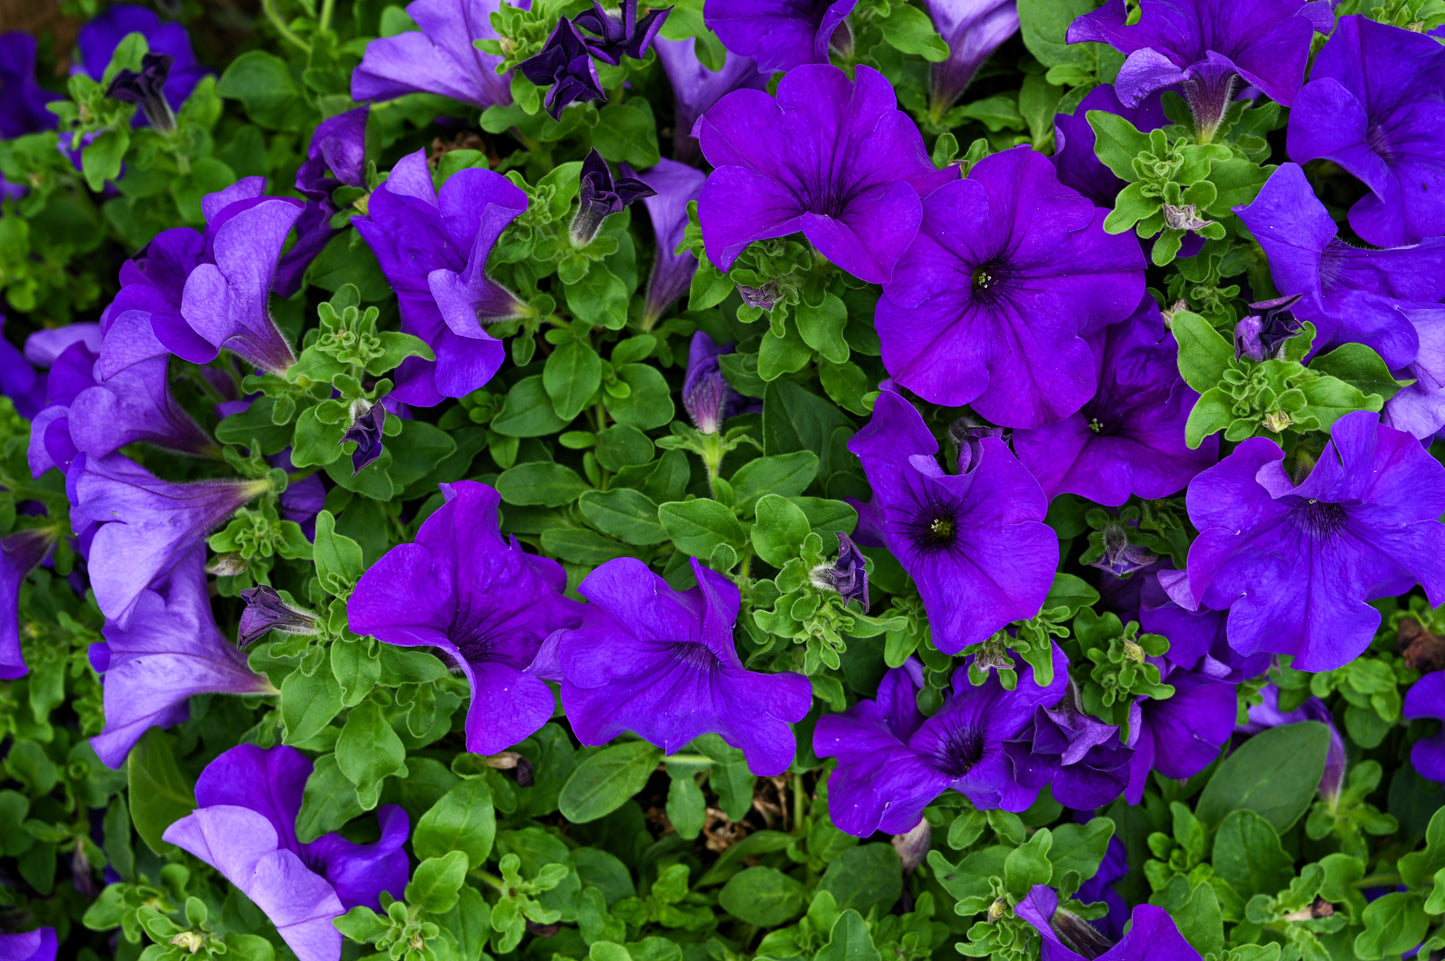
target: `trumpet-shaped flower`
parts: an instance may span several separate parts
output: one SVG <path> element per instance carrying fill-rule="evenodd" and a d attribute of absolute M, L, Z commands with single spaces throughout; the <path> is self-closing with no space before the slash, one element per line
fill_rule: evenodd
<path fill-rule="evenodd" d="M 497 73 L 503 57 L 478 50 L 473 44 L 480 39 L 497 39 L 489 18 L 501 9 L 503 0 L 415 0 L 407 6 L 407 13 L 421 29 L 372 40 L 367 46 L 361 63 L 352 74 L 351 95 L 355 101 L 386 101 L 417 91 L 443 95 L 483 110 L 490 106 L 511 104 L 510 75 Z M 531 0 L 521 0 L 513 6 L 529 10 Z"/>

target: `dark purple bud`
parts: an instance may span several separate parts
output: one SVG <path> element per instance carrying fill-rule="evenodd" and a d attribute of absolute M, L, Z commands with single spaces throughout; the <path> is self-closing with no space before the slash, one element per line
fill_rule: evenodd
<path fill-rule="evenodd" d="M 1249 304 L 1253 312 L 1243 318 L 1237 324 L 1234 337 L 1237 359 L 1248 358 L 1258 362 L 1269 359 L 1277 359 L 1284 343 L 1299 333 L 1303 326 L 1290 309 L 1303 295 L 1298 294 L 1267 301 Z"/>
<path fill-rule="evenodd" d="M 317 620 L 315 614 L 287 605 L 276 590 L 268 586 L 262 585 L 240 591 L 246 606 L 241 616 L 238 634 L 238 643 L 242 646 L 248 645 L 273 630 L 289 634 L 313 635 L 318 633 Z"/>
<path fill-rule="evenodd" d="M 1060 908 L 1055 911 L 1051 920 L 1051 926 L 1067 947 L 1087 958 L 1099 958 L 1116 946 L 1103 934 L 1085 919 L 1067 910 Z"/>
<path fill-rule="evenodd" d="M 737 412 L 744 400 L 728 383 L 721 373 L 718 357 L 733 352 L 733 346 L 719 347 L 705 332 L 699 331 L 693 335 L 682 393 L 684 406 L 697 429 L 706 434 L 716 434 L 723 420 Z"/>
<path fill-rule="evenodd" d="M 656 191 L 641 180 L 631 177 L 614 178 L 608 164 L 594 148 L 584 160 L 580 176 L 579 207 L 571 226 L 571 235 L 575 246 L 584 247 L 593 240 L 607 217 L 618 212 L 635 201 L 655 195 Z"/>
<path fill-rule="evenodd" d="M 738 284 L 736 289 L 747 306 L 768 311 L 772 309 L 779 295 L 779 288 L 776 282 L 771 281 L 760 287 L 749 287 Z"/>
<path fill-rule="evenodd" d="M 349 441 L 356 442 L 356 447 L 352 454 L 353 476 L 377 459 L 383 451 L 383 431 L 386 414 L 385 406 L 379 402 L 368 408 L 356 418 L 339 443 L 343 444 Z"/>
<path fill-rule="evenodd" d="M 1131 544 L 1126 530 L 1121 524 L 1111 523 L 1103 530 L 1103 555 L 1089 565 L 1113 574 L 1117 577 L 1125 577 L 1157 561 L 1157 556 Z"/>
<path fill-rule="evenodd" d="M 900 858 L 905 876 L 912 873 L 925 859 L 929 850 L 931 841 L 931 827 L 926 818 L 920 818 L 920 822 L 906 833 L 893 836 L 892 843 Z"/>
<path fill-rule="evenodd" d="M 519 68 L 527 79 L 540 87 L 549 87 L 543 103 L 553 119 L 559 118 L 563 109 L 574 101 L 606 100 L 592 57 L 592 53 L 585 40 L 577 31 L 572 21 L 563 16 L 540 53 L 520 64 Z"/>
<path fill-rule="evenodd" d="M 583 38 L 594 56 L 610 64 L 617 65 L 623 56 L 639 59 L 644 56 L 672 8 L 652 10 L 639 20 L 637 0 L 623 0 L 618 15 L 614 16 L 605 11 L 600 3 L 594 2 L 594 8 L 574 17 L 575 26 L 598 36 L 597 40 Z"/>
<path fill-rule="evenodd" d="M 958 449 L 958 474 L 968 474 L 977 464 L 981 455 L 981 441 L 989 437 L 1007 441 L 1009 432 L 1004 428 L 990 426 L 966 415 L 949 424 L 948 435 Z"/>
<path fill-rule="evenodd" d="M 844 597 L 844 602 L 857 599 L 862 603 L 865 614 L 869 607 L 868 582 L 865 566 L 866 559 L 857 546 L 845 533 L 837 532 L 839 547 L 839 557 L 830 565 L 821 565 L 812 571 L 812 581 L 818 588 L 835 591 Z"/>
<path fill-rule="evenodd" d="M 107 97 L 128 103 L 139 105 L 151 126 L 162 133 L 171 133 L 175 128 L 175 117 L 162 92 L 174 59 L 170 55 L 148 53 L 143 56 L 141 73 L 123 69 L 113 80 L 106 92 Z"/>

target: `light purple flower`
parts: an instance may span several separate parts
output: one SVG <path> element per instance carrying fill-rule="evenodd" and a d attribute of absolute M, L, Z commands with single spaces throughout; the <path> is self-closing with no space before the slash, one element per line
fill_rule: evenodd
<path fill-rule="evenodd" d="M 352 74 L 351 95 L 355 101 L 386 101 L 417 91 L 443 95 L 483 110 L 490 106 L 511 104 L 510 73 L 497 73 L 503 57 L 478 50 L 474 45 L 477 40 L 497 38 L 490 19 L 502 7 L 502 0 L 415 0 L 407 6 L 407 13 L 421 29 L 372 40 L 367 46 L 361 63 Z M 512 5 L 524 10 L 530 8 L 530 0 L 524 0 Z"/>
<path fill-rule="evenodd" d="M 696 256 L 689 251 L 674 253 L 684 237 L 688 221 L 687 206 L 690 201 L 697 200 L 706 178 L 702 172 L 685 164 L 662 158 L 656 166 L 637 174 L 624 164 L 621 169 L 630 178 L 635 177 L 655 192 L 642 200 L 652 224 L 656 243 L 656 254 L 647 284 L 642 315 L 643 329 L 649 329 L 678 298 L 687 293 L 697 265 Z"/>
<path fill-rule="evenodd" d="M 9 934 L 0 934 L 0 961 L 55 961 L 58 949 L 57 933 L 54 928 L 46 927 L 23 933 Z"/>
<path fill-rule="evenodd" d="M 28 669 L 24 659 L 19 636 L 19 600 L 21 587 L 29 573 L 44 560 L 57 538 L 55 531 L 43 527 L 12 532 L 0 538 L 0 679 L 12 679 L 25 675 Z"/>
<path fill-rule="evenodd" d="M 776 100 L 759 90 L 737 90 L 720 99 L 699 121 L 696 130 L 705 158 L 716 168 L 702 188 L 698 212 L 708 258 L 725 271 L 751 242 L 802 232 L 823 256 L 863 281 L 887 281 L 899 256 L 913 239 L 922 217 L 921 196 L 958 177 L 953 167 L 939 172 L 932 166 L 915 123 L 899 110 L 889 81 L 871 67 L 859 66 L 851 83 L 840 69 L 827 65 L 809 64 L 790 70 L 778 86 Z"/>
<path fill-rule="evenodd" d="M 703 65 L 696 55 L 696 37 L 673 41 L 660 36 L 654 41 L 654 48 L 674 91 L 675 104 L 673 137 L 675 158 L 693 164 L 699 157 L 699 144 L 693 133 L 697 120 L 723 96 L 737 89 L 765 90 L 769 76 L 760 71 L 752 59 L 726 50 L 722 68 L 716 72 Z"/>
<path fill-rule="evenodd" d="M 1002 44 L 1019 30 L 1018 0 L 928 0 L 925 5 L 935 28 L 949 46 L 948 58 L 930 66 L 930 114 L 939 118 L 962 94 L 983 62 Z"/>
<path fill-rule="evenodd" d="M 401 898 L 411 869 L 404 846 L 411 827 L 402 807 L 384 804 L 377 812 L 381 839 L 370 845 L 357 844 L 334 832 L 309 843 L 300 842 L 295 831 L 305 785 L 312 771 L 312 762 L 290 746 L 263 749 L 244 743 L 225 752 L 209 764 L 195 784 L 197 810 L 168 826 L 162 837 L 213 866 L 265 913 L 300 961 L 338 961 L 344 940 L 331 921 L 356 905 L 379 909 L 381 892 Z"/>
<path fill-rule="evenodd" d="M 1190 518 L 1200 533 L 1189 550 L 1189 593 L 1206 607 L 1230 610 L 1227 625 L 1229 643 L 1240 653 L 1270 652 L 1293 655 L 1296 670 L 1321 671 L 1339 668 L 1366 650 L 1382 617 L 1367 601 L 1401 594 L 1420 582 L 1434 605 L 1445 601 L 1445 527 L 1437 520 L 1445 510 L 1445 470 L 1412 436 L 1379 423 L 1376 414 L 1362 411 L 1346 415 L 1334 424 L 1331 437 L 1309 475 L 1296 485 L 1283 468 L 1283 452 L 1271 440 L 1247 439 L 1218 465 L 1198 475 L 1190 484 L 1187 500 Z"/>
<path fill-rule="evenodd" d="M 751 403 L 731 387 L 722 374 L 718 357 L 732 353 L 735 348 L 731 344 L 720 347 L 704 331 L 696 331 L 692 337 L 682 392 L 683 405 L 697 429 L 706 434 L 716 434 L 724 420 L 745 411 Z"/>
<path fill-rule="evenodd" d="M 704 24 L 715 33 L 729 51 L 754 60 L 763 72 L 790 71 L 801 65 L 829 63 L 829 48 L 838 34 L 847 39 L 840 45 L 852 45 L 846 21 L 858 0 L 706 0 L 704 7 Z"/>
<path fill-rule="evenodd" d="M 1144 292 L 1144 259 L 1135 236 L 1105 234 L 1102 225 L 1106 212 L 1059 182 L 1050 161 L 1024 145 L 977 162 L 964 180 L 947 184 L 925 197 L 922 226 L 887 281 L 875 315 L 885 366 L 896 381 L 932 403 L 955 407 L 970 404 L 982 416 L 1007 427 L 1032 427 L 1076 412 L 1096 391 L 1095 365 L 1085 337 L 1131 316 Z"/>
<path fill-rule="evenodd" d="M 716 733 L 744 753 L 750 770 L 761 777 L 782 774 L 792 762 L 796 746 L 790 723 L 802 720 L 811 705 L 812 687 L 804 676 L 790 672 L 767 674 L 744 670 L 732 636 L 741 594 L 733 582 L 691 560 L 698 587 L 678 593 L 637 558 L 616 558 L 599 566 L 583 580 L 577 591 L 589 600 L 581 626 L 556 633 L 550 640 L 562 678 L 562 700 L 569 721 L 582 744 L 603 744 L 629 730 L 671 755 L 704 733 Z"/>

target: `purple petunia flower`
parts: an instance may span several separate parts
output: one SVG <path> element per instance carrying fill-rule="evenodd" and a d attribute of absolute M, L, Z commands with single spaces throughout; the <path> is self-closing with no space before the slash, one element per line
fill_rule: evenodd
<path fill-rule="evenodd" d="M 1075 20 L 1067 31 L 1068 42 L 1095 41 L 1109 44 L 1127 56 L 1114 84 L 1121 102 L 1135 106 L 1154 91 L 1180 83 L 1202 140 L 1209 141 L 1233 98 L 1239 76 L 1282 105 L 1290 106 L 1302 83 L 1313 33 L 1329 31 L 1334 21 L 1333 8 L 1324 0 L 1141 0 L 1138 23 L 1129 24 L 1126 0 L 1109 0 L 1099 9 Z"/>
<path fill-rule="evenodd" d="M 655 166 L 636 174 L 625 163 L 620 169 L 629 178 L 636 178 L 655 192 L 642 200 L 652 224 L 656 243 L 656 255 L 647 284 L 642 315 L 643 330 L 649 329 L 676 300 L 688 291 L 697 263 L 696 256 L 690 251 L 674 253 L 684 236 L 688 221 L 687 204 L 698 198 L 706 177 L 701 171 L 682 163 L 663 158 Z"/>
<path fill-rule="evenodd" d="M 185 26 L 177 22 L 163 22 L 154 11 L 134 4 L 113 4 L 82 26 L 76 40 L 77 54 L 71 72 L 87 74 L 98 81 L 106 71 L 120 42 L 132 32 L 144 35 L 150 53 L 171 57 L 171 63 L 163 81 L 164 96 L 171 109 L 178 110 L 202 78 L 212 72 L 196 60 Z"/>
<path fill-rule="evenodd" d="M 40 376 L 21 350 L 4 337 L 5 316 L 0 312 L 0 394 L 10 398 L 19 416 L 31 420 L 44 404 L 45 378 Z"/>
<path fill-rule="evenodd" d="M 958 790 L 980 809 L 1026 810 L 1035 800 L 1039 789 L 1018 782 L 1005 745 L 1027 729 L 1037 708 L 1057 702 L 1068 683 L 1066 656 L 1055 644 L 1053 680 L 1046 686 L 1037 685 L 1031 666 L 1021 665 L 1016 689 L 1008 692 L 992 674 L 982 686 L 972 686 L 963 667 L 954 671 L 952 693 L 935 715 L 925 719 L 917 709 L 916 697 L 921 685 L 921 667 L 916 660 L 885 673 L 876 701 L 862 700 L 842 714 L 823 715 L 815 729 L 814 750 L 819 757 L 837 757 L 837 766 L 829 778 L 829 811 L 839 829 L 863 838 L 878 830 L 898 834 L 914 827 L 928 805 L 946 790 Z"/>
<path fill-rule="evenodd" d="M 1115 883 L 1125 877 L 1129 871 L 1127 850 L 1116 834 L 1110 838 L 1105 855 L 1096 873 L 1081 884 L 1074 897 L 1081 903 L 1104 902 L 1109 912 L 1103 917 L 1089 920 L 1090 924 L 1115 943 L 1122 938 L 1129 913 L 1128 908 L 1116 888 Z"/>
<path fill-rule="evenodd" d="M 46 927 L 27 932 L 12 934 L 0 934 L 0 958 L 4 961 L 55 961 L 58 950 L 58 940 L 55 928 Z"/>
<path fill-rule="evenodd" d="M 1164 699 L 1140 697 L 1130 709 L 1128 746 L 1134 750 L 1128 761 L 1128 783 L 1124 796 L 1130 804 L 1140 804 L 1151 770 L 1176 780 L 1187 779 L 1202 770 L 1218 757 L 1221 748 L 1230 738 L 1236 719 L 1236 693 L 1233 685 L 1199 671 L 1173 667 L 1161 662 L 1161 681 L 1173 687 L 1174 695 Z"/>
<path fill-rule="evenodd" d="M 1259 312 L 1249 314 L 1239 320 L 1234 333 L 1235 356 L 1237 360 L 1246 358 L 1259 362 L 1269 359 L 1280 359 L 1285 343 L 1302 332 L 1303 322 L 1296 317 L 1292 308 L 1304 295 L 1295 294 L 1287 296 L 1249 304 L 1250 310 Z"/>
<path fill-rule="evenodd" d="M 383 434 L 385 423 L 386 411 L 384 403 L 378 402 L 367 407 L 353 422 L 342 437 L 340 443 L 353 442 L 357 445 L 352 452 L 353 476 L 380 457 L 383 449 Z"/>
<path fill-rule="evenodd" d="M 524 76 L 534 84 L 548 88 L 543 103 L 550 116 L 557 120 L 565 108 L 572 103 L 606 99 L 587 40 L 567 17 L 561 17 L 541 52 L 518 65 Z"/>
<path fill-rule="evenodd" d="M 27 671 L 20 642 L 18 609 L 21 586 L 30 572 L 42 562 L 58 538 L 52 529 L 36 528 L 12 532 L 0 538 L 0 679 L 11 679 L 23 676 Z"/>
<path fill-rule="evenodd" d="M 823 256 L 863 281 L 882 282 L 891 276 L 895 263 L 913 238 L 923 215 L 921 196 L 958 177 L 955 169 L 934 170 L 915 123 L 897 108 L 889 81 L 871 67 L 859 66 L 852 83 L 838 67 L 809 64 L 790 70 L 778 85 L 776 100 L 759 90 L 737 90 L 720 99 L 699 121 L 696 128 L 705 157 L 716 168 L 700 192 L 699 215 L 707 255 L 725 271 L 751 242 L 802 232 Z"/>
<path fill-rule="evenodd" d="M 328 118 L 316 127 L 308 147 L 307 158 L 298 170 L 294 187 L 313 201 L 327 201 L 334 190 L 343 185 L 364 188 L 366 173 L 366 131 L 370 108 L 363 106 Z"/>
<path fill-rule="evenodd" d="M 102 632 L 105 640 L 92 645 L 89 651 L 90 664 L 103 676 L 104 730 L 90 741 L 98 756 L 108 767 L 119 768 L 137 741 L 153 726 L 167 727 L 182 722 L 188 717 L 187 698 L 201 693 L 276 694 L 267 677 L 250 671 L 244 655 L 221 635 L 212 614 L 203 564 L 204 552 L 198 545 L 181 561 L 157 590 L 142 590 L 126 627 L 108 620 Z"/>
<path fill-rule="evenodd" d="M 611 65 L 618 65 L 624 56 L 640 60 L 650 48 L 673 7 L 651 9 L 642 17 L 638 18 L 638 0 L 620 0 L 618 15 L 611 15 L 598 1 L 594 0 L 593 8 L 572 18 L 575 25 L 593 35 L 587 42 L 593 56 Z"/>
<path fill-rule="evenodd" d="M 1346 765 L 1346 751 L 1343 738 L 1334 723 L 1332 712 L 1319 697 L 1312 696 L 1292 711 L 1281 711 L 1278 702 L 1280 690 L 1271 682 L 1260 690 L 1263 701 L 1248 708 L 1248 721 L 1237 729 L 1243 733 L 1254 734 L 1269 728 L 1300 722 L 1319 722 L 1328 725 L 1330 733 L 1330 743 L 1324 768 L 1318 790 L 1321 796 L 1330 799 L 1337 799 L 1343 784 Z"/>
<path fill-rule="evenodd" d="M 417 91 L 443 95 L 483 110 L 491 106 L 511 104 L 510 73 L 498 74 L 503 57 L 476 49 L 474 41 L 497 38 L 490 19 L 502 7 L 502 0 L 415 0 L 407 6 L 407 13 L 422 29 L 372 40 L 367 46 L 361 63 L 352 74 L 351 95 L 355 101 L 386 101 Z M 521 0 L 511 5 L 523 10 L 530 9 L 530 0 Z"/>
<path fill-rule="evenodd" d="M 0 99 L 0 139 L 12 139 L 31 133 L 57 127 L 58 117 L 46 109 L 46 105 L 60 97 L 41 89 L 35 75 L 37 43 L 33 36 L 19 31 L 0 34 L 0 90 L 5 90 L 5 96 Z"/>
<path fill-rule="evenodd" d="M 1445 720 L 1445 672 L 1436 671 L 1425 674 L 1411 686 L 1405 697 L 1402 714 L 1407 719 L 1427 718 Z M 1417 741 L 1411 749 L 1410 761 L 1415 770 L 1422 776 L 1434 781 L 1445 783 L 1445 730 Z"/>
<path fill-rule="evenodd" d="M 1416 304 L 1402 305 L 1397 308 L 1411 324 L 1418 338 L 1419 350 L 1414 360 L 1397 372 L 1397 378 L 1414 380 L 1386 402 L 1382 421 L 1423 441 L 1432 437 L 1445 426 L 1445 305 Z"/>
<path fill-rule="evenodd" d="M 1108 506 L 1122 506 L 1132 494 L 1147 499 L 1165 497 L 1183 489 L 1191 478 L 1218 459 L 1218 438 L 1210 437 L 1195 451 L 1186 446 L 1184 425 L 1199 395 L 1184 383 L 1178 372 L 1176 346 L 1152 297 L 1146 293 L 1135 316 L 1092 337 L 1098 391 L 1078 412 L 1038 427 L 1014 431 L 1014 451 L 1051 498 L 1065 491 Z"/>
<path fill-rule="evenodd" d="M 78 456 L 67 473 L 67 490 L 74 533 L 89 541 L 87 557 L 91 582 L 100 610 L 108 617 L 125 627 L 144 590 L 158 584 L 212 530 L 248 501 L 271 488 L 268 480 L 223 480 L 176 483 L 163 481 L 120 454 L 100 459 Z"/>
<path fill-rule="evenodd" d="M 1105 84 L 1093 88 L 1082 100 L 1071 115 L 1056 114 L 1054 126 L 1056 148 L 1052 159 L 1061 183 L 1081 193 L 1097 206 L 1112 209 L 1119 193 L 1127 185 L 1098 159 L 1095 149 L 1096 134 L 1086 118 L 1089 111 L 1100 110 L 1123 117 L 1142 133 L 1168 126 L 1170 122 L 1163 110 L 1161 92 L 1155 91 L 1133 106 L 1126 106 L 1120 102 L 1113 86 Z"/>
<path fill-rule="evenodd" d="M 869 607 L 866 558 L 852 539 L 842 532 L 835 532 L 840 546 L 838 556 L 831 564 L 820 565 L 810 573 L 810 581 L 821 590 L 829 590 L 842 595 L 845 605 L 848 600 L 859 600 L 865 613 Z"/>
<path fill-rule="evenodd" d="M 441 485 L 446 502 L 422 524 L 415 542 L 394 547 L 363 575 L 347 604 L 350 629 L 399 646 L 431 645 L 446 653 L 466 677 L 473 692 L 466 723 L 467 750 L 480 754 L 497 754 L 533 734 L 553 715 L 554 697 L 544 681 L 528 671 L 548 633 L 579 623 L 581 607 L 561 594 L 566 585 L 565 571 L 555 561 L 524 552 L 515 540 L 503 540 L 498 523 L 499 494 L 492 488 L 474 481 Z"/>
<path fill-rule="evenodd" d="M 1047 886 L 1037 885 L 1014 908 L 1015 915 L 1031 924 L 1043 936 L 1042 961 L 1201 961 L 1201 955 L 1183 937 L 1167 910 L 1148 904 L 1136 905 L 1132 912 L 1129 930 L 1117 943 L 1113 943 L 1085 919 L 1059 907 L 1057 893 Z"/>
<path fill-rule="evenodd" d="M 370 845 L 358 844 L 332 832 L 306 844 L 297 839 L 296 824 L 312 762 L 293 748 L 278 745 L 267 750 L 245 743 L 221 754 L 205 768 L 195 786 L 197 809 L 169 826 L 162 837 L 213 866 L 264 912 L 300 961 L 338 961 L 344 940 L 331 921 L 356 905 L 379 909 L 382 891 L 400 899 L 411 871 L 404 846 L 410 830 L 408 816 L 399 805 L 383 805 L 377 812 L 381 839 Z"/>
<path fill-rule="evenodd" d="M 1246 440 L 1219 464 L 1195 477 L 1186 496 L 1190 518 L 1200 533 L 1189 550 L 1189 593 L 1206 607 L 1228 611 L 1228 642 L 1240 653 L 1272 652 L 1293 655 L 1296 670 L 1329 671 L 1348 663 L 1368 646 L 1382 615 L 1366 601 L 1404 593 L 1419 581 L 1433 604 L 1445 601 L 1445 527 L 1437 520 L 1445 509 L 1445 470 L 1412 436 L 1379 423 L 1375 414 L 1359 411 L 1340 418 L 1310 475 L 1295 485 L 1285 471 L 1281 448 L 1262 438 Z"/>
<path fill-rule="evenodd" d="M 754 60 L 763 72 L 790 71 L 801 65 L 829 63 L 829 48 L 838 40 L 840 46 L 852 45 L 846 21 L 858 0 L 706 0 L 704 7 L 704 24 L 715 33 L 729 51 Z"/>
<path fill-rule="evenodd" d="M 752 59 L 726 50 L 722 68 L 716 72 L 703 65 L 696 55 L 696 39 L 670 40 L 659 36 L 654 43 L 654 48 L 674 91 L 675 104 L 673 137 L 675 158 L 691 163 L 698 159 L 700 147 L 693 133 L 697 120 L 725 95 L 737 89 L 765 90 L 769 76 L 761 71 Z"/>
<path fill-rule="evenodd" d="M 1395 247 L 1445 235 L 1445 48 L 1430 37 L 1358 16 L 1344 16 L 1315 61 L 1310 78 L 1291 111 L 1287 143 L 1289 157 L 1302 164 L 1321 157 L 1333 161 L 1363 181 L 1372 192 L 1349 209 L 1349 224 L 1365 241 L 1380 247 Z"/>
<path fill-rule="evenodd" d="M 886 382 L 868 425 L 849 441 L 849 450 L 859 457 L 875 495 L 871 507 L 880 514 L 881 539 L 915 581 L 931 623 L 932 639 L 939 650 L 952 655 L 986 638 L 1014 620 L 1031 617 L 1039 611 L 1051 585 L 1058 560 L 1058 542 L 1053 530 L 1043 523 L 1048 503 L 1036 482 L 997 438 L 985 438 L 979 442 L 980 452 L 965 474 L 946 475 L 935 462 L 939 447 L 917 410 Z"/>
<path fill-rule="evenodd" d="M 723 421 L 755 405 L 732 388 L 722 374 L 718 357 L 733 352 L 734 346 L 730 344 L 720 347 L 704 331 L 697 331 L 692 336 L 682 393 L 683 405 L 695 427 L 704 434 L 716 434 Z"/>
<path fill-rule="evenodd" d="M 436 354 L 435 362 L 411 357 L 398 369 L 394 400 L 421 407 L 433 407 L 446 397 L 462 397 L 487 383 L 505 358 L 502 343 L 486 332 L 485 324 L 517 316 L 526 306 L 485 274 L 486 259 L 500 234 L 527 206 L 527 195 L 496 172 L 480 169 L 461 170 L 448 179 L 439 193 L 434 188 L 424 149 L 399 160 L 386 182 L 370 195 L 368 215 L 351 221 L 376 255 L 385 276 L 400 298 L 403 330 L 425 340 Z"/>
<path fill-rule="evenodd" d="M 1302 169 L 1296 164 L 1283 164 L 1274 172 L 1252 204 L 1234 208 L 1268 255 L 1270 273 L 1280 293 L 1304 295 L 1291 309 L 1298 318 L 1317 326 L 1317 349 L 1344 342 L 1361 342 L 1375 349 L 1394 370 L 1413 361 L 1419 351 L 1420 339 L 1409 319 L 1396 308 L 1403 302 L 1435 303 L 1445 294 L 1445 239 L 1429 240 L 1415 246 L 1378 250 L 1353 247 L 1338 238 L 1336 225 L 1311 189 Z"/>
<path fill-rule="evenodd" d="M 1090 810 L 1110 803 L 1122 794 L 1128 783 L 1132 750 L 1124 744 L 1118 727 L 1104 723 L 1083 712 L 1079 704 L 1077 691 L 1070 681 L 1057 704 L 1042 703 L 1037 706 L 1030 724 L 1016 737 L 1006 742 L 1003 748 L 1013 767 L 1013 777 L 1023 786 L 1037 790 L 1051 784 L 1054 798 L 1066 807 L 1078 810 Z"/>
<path fill-rule="evenodd" d="M 1084 337 L 1131 316 L 1144 292 L 1144 260 L 1136 237 L 1103 232 L 1104 211 L 1059 182 L 1050 161 L 1024 145 L 977 162 L 964 180 L 945 185 L 925 198 L 922 226 L 887 281 L 875 315 L 885 367 L 898 383 L 934 403 L 955 407 L 970 403 L 980 415 L 1005 426 L 1032 427 L 1074 413 L 1093 395 L 1096 384 L 1095 365 Z"/>
<path fill-rule="evenodd" d="M 654 196 L 657 191 L 646 183 L 632 176 L 614 177 L 608 164 L 594 148 L 583 160 L 579 177 L 578 208 L 569 230 L 574 247 L 584 247 L 594 239 L 607 218 L 639 200 Z"/>
<path fill-rule="evenodd" d="M 948 58 L 930 66 L 929 111 L 935 117 L 940 117 L 962 94 L 983 62 L 1001 45 L 1019 30 L 1019 17 L 1016 0 L 929 0 L 924 4 L 935 28 L 950 48 Z"/>
<path fill-rule="evenodd" d="M 628 730 L 671 754 L 704 733 L 716 733 L 744 753 L 750 771 L 761 776 L 781 775 L 791 764 L 797 747 L 789 724 L 803 719 L 812 701 L 811 685 L 803 675 L 789 672 L 766 674 L 744 670 L 732 636 L 741 594 L 733 582 L 691 560 L 698 587 L 678 593 L 637 558 L 617 558 L 600 565 L 583 580 L 577 591 L 589 600 L 581 626 L 556 633 L 550 640 L 562 678 L 562 701 L 569 721 L 582 744 L 603 744 Z"/>
<path fill-rule="evenodd" d="M 142 69 L 139 73 L 129 70 L 120 70 L 106 90 L 107 97 L 139 106 L 148 123 L 159 132 L 170 134 L 175 128 L 175 116 L 165 98 L 163 91 L 173 60 L 169 55 L 146 53 L 142 59 Z"/>
<path fill-rule="evenodd" d="M 276 590 L 265 584 L 245 589 L 239 593 L 246 605 L 242 613 L 238 627 L 238 645 L 245 646 L 273 631 L 289 634 L 314 635 L 319 632 L 316 615 L 287 604 Z"/>

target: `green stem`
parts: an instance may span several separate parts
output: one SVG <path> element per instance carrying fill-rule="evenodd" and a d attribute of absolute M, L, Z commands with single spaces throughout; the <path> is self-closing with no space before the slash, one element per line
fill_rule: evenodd
<path fill-rule="evenodd" d="M 334 11 L 335 0 L 323 0 L 323 4 L 321 10 L 318 25 L 319 32 L 328 32 Z"/>
<path fill-rule="evenodd" d="M 700 754 L 673 754 L 665 756 L 664 761 L 668 762 L 690 764 L 706 764 L 710 765 L 714 763 L 713 758 Z"/>
<path fill-rule="evenodd" d="M 262 0 L 263 12 L 284 40 L 300 49 L 308 55 L 311 51 L 310 44 L 297 35 L 285 22 L 281 17 L 275 7 L 275 0 Z"/>
<path fill-rule="evenodd" d="M 795 773 L 792 778 L 791 786 L 793 797 L 793 806 L 794 830 L 798 829 L 803 823 L 805 814 L 804 795 L 802 787 L 802 777 L 800 773 Z"/>
<path fill-rule="evenodd" d="M 701 453 L 701 457 L 707 471 L 710 495 L 713 499 L 717 499 L 716 482 L 720 475 L 720 466 L 725 453 L 720 436 L 714 433 L 704 435 L 704 444 Z"/>
<path fill-rule="evenodd" d="M 1363 889 L 1375 887 L 1389 887 L 1401 883 L 1401 875 L 1397 872 L 1386 872 L 1366 876 L 1351 883 L 1351 886 L 1357 889 Z"/>

